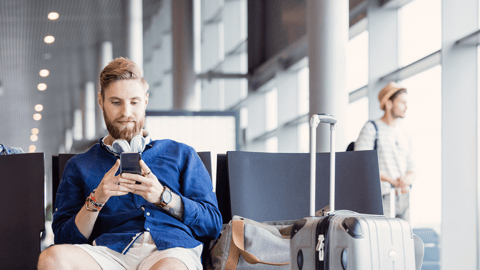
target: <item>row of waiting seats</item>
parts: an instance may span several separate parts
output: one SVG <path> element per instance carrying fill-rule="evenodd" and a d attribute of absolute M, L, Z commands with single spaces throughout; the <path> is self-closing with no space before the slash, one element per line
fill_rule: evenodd
<path fill-rule="evenodd" d="M 309 215 L 309 165 L 309 153 L 263 153 L 234 151 L 217 155 L 216 185 L 215 189 L 219 207 L 224 223 L 228 223 L 234 214 L 260 221 L 299 219 Z M 7 269 L 34 269 L 40 250 L 40 232 L 44 230 L 44 155 L 41 153 L 0 156 L 0 169 L 4 178 L 2 182 L 7 184 L 0 194 L 2 205 L 7 205 L 0 227 L 0 236 L 7 244 L 1 254 L 0 263 Z M 363 213 L 376 214 L 383 214 L 377 156 L 375 151 L 337 153 L 336 158 L 336 209 L 347 209 Z M 317 161 L 316 210 L 321 209 L 329 203 L 329 153 L 317 153 Z M 56 194 L 65 165 L 74 154 L 61 154 L 52 158 L 52 194 Z M 211 152 L 198 152 L 200 156 L 211 177 L 212 173 Z"/>

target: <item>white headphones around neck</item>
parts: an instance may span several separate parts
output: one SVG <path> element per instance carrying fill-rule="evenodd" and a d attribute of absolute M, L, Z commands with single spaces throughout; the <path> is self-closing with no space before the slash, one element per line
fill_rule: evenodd
<path fill-rule="evenodd" d="M 142 153 L 147 145 L 149 140 L 141 135 L 137 135 L 131 139 L 130 143 L 123 139 L 117 139 L 113 141 L 112 146 L 106 145 L 111 151 L 119 155 L 124 152 L 133 152 Z"/>

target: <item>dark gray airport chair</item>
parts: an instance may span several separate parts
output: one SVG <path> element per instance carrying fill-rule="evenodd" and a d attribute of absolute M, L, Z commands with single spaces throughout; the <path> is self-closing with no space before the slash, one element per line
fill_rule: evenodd
<path fill-rule="evenodd" d="M 55 209 L 55 201 L 58 188 L 59 185 L 62 178 L 63 172 L 66 164 L 69 159 L 75 155 L 76 154 L 61 154 L 57 155 L 53 155 L 52 158 L 52 209 Z"/>
<path fill-rule="evenodd" d="M 36 267 L 41 248 L 41 234 L 44 230 L 45 219 L 44 218 L 44 153 L 28 153 L 30 154 L 0 155 L 0 171 L 2 187 L 0 194 L 0 205 L 2 205 L 2 218 L 0 224 L 0 237 L 3 247 L 0 253 L 0 269 L 36 269 Z"/>
<path fill-rule="evenodd" d="M 210 176 L 210 179 L 212 179 L 212 167 L 211 156 L 211 152 L 197 152 L 197 153 L 202 161 L 208 172 Z"/>
<path fill-rule="evenodd" d="M 217 199 L 219 209 L 223 220 L 223 224 L 227 224 L 232 218 L 231 205 L 230 190 L 228 178 L 227 158 L 227 154 L 217 154 L 217 170 L 215 191 Z"/>
<path fill-rule="evenodd" d="M 231 219 L 231 215 L 238 215 L 259 221 L 286 220 L 300 219 L 309 215 L 310 185 L 310 159 L 308 153 L 266 153 L 234 151 L 227 153 L 226 160 L 219 159 L 218 170 L 225 170 L 218 173 L 216 187 L 218 201 L 222 206 L 221 210 L 225 224 Z M 357 151 L 353 152 L 340 152 L 336 154 L 336 210 L 345 209 L 368 214 L 383 214 L 383 211 L 377 155 L 376 151 Z M 329 204 L 329 173 L 330 153 L 317 153 L 316 211 L 318 211 Z"/>

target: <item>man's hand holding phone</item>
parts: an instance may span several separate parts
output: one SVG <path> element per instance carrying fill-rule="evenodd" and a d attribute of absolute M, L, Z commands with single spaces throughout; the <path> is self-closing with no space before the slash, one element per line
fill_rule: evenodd
<path fill-rule="evenodd" d="M 106 203 L 111 196 L 122 196 L 131 193 L 139 195 L 149 202 L 154 204 L 160 202 L 160 196 L 163 191 L 163 187 L 151 170 L 140 157 L 140 153 L 122 153 L 120 158 L 114 165 L 105 175 L 95 192 L 97 201 L 102 204 Z M 120 167 L 120 174 L 116 176 L 114 175 Z"/>
<path fill-rule="evenodd" d="M 134 174 L 138 174 L 138 175 L 142 174 L 142 169 L 140 165 L 141 155 L 140 153 L 121 153 L 120 156 L 121 167 L 120 168 L 120 174 L 127 173 Z"/>
<path fill-rule="evenodd" d="M 144 199 L 153 204 L 158 204 L 160 200 L 160 196 L 163 191 L 163 187 L 155 175 L 151 171 L 149 167 L 147 166 L 143 160 L 139 160 L 139 164 L 141 168 L 141 175 L 138 174 L 124 173 L 121 174 L 121 178 L 125 180 L 125 182 L 123 182 L 119 185 L 127 187 L 130 191 L 132 193 L 142 196 Z M 134 184 L 138 182 L 141 184 Z"/>
<path fill-rule="evenodd" d="M 121 164 L 119 159 L 113 166 L 104 176 L 102 180 L 97 188 L 95 192 L 95 196 L 98 202 L 102 204 L 105 204 L 111 196 L 122 196 L 127 194 L 132 191 L 121 184 L 133 183 L 132 181 L 127 179 L 123 179 L 120 174 L 116 176 L 115 175 Z"/>

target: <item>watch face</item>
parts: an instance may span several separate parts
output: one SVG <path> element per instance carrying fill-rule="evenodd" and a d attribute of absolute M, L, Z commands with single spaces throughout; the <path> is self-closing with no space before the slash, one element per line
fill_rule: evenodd
<path fill-rule="evenodd" d="M 169 204 L 170 203 L 172 199 L 172 195 L 170 191 L 171 190 L 166 189 L 163 193 L 162 197 L 162 201 L 166 204 Z"/>

